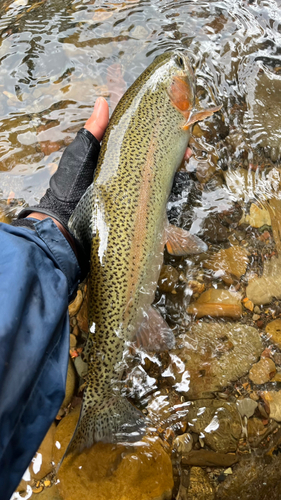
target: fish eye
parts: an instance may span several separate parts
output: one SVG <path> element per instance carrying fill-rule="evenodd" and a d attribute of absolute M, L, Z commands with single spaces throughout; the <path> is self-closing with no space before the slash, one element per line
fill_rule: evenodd
<path fill-rule="evenodd" d="M 182 68 L 184 68 L 184 61 L 183 59 L 179 54 L 176 59 L 176 61 L 179 67 L 180 66 Z"/>

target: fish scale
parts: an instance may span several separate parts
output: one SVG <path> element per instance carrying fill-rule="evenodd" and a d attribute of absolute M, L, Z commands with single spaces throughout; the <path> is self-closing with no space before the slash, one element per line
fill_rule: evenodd
<path fill-rule="evenodd" d="M 104 136 L 94 181 L 78 205 L 70 221 L 70 230 L 86 247 L 91 246 L 91 265 L 89 283 L 89 323 L 90 329 L 85 353 L 88 360 L 88 378 L 79 421 L 72 440 L 67 451 L 81 450 L 99 440 L 110 441 L 136 439 L 143 435 L 145 424 L 143 416 L 120 392 L 118 381 L 122 375 L 127 344 L 134 339 L 138 331 L 162 333 L 165 348 L 173 345 L 173 334 L 156 309 L 151 308 L 163 258 L 167 224 L 166 205 L 175 173 L 180 164 L 189 140 L 191 127 L 187 124 L 193 112 L 195 96 L 195 79 L 186 54 L 176 51 L 159 56 L 142 74 L 126 92 L 116 107 Z M 189 236 L 195 246 L 199 241 L 199 251 L 205 246 L 198 238 Z M 147 329 L 148 318 L 157 325 Z M 207 117 L 219 108 L 205 112 Z M 200 111 L 200 120 L 204 112 Z"/>

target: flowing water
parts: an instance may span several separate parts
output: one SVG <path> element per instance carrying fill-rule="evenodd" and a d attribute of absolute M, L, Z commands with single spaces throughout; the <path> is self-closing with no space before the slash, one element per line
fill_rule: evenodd
<path fill-rule="evenodd" d="M 211 118 L 195 126 L 191 145 L 194 154 L 177 175 L 167 209 L 170 221 L 199 235 L 208 245 L 208 251 L 194 258 L 174 258 L 166 256 L 154 302 L 175 332 L 178 343 L 171 353 L 148 353 L 139 349 L 124 380 L 124 389 L 133 402 L 149 417 L 173 465 L 174 488 L 169 484 L 153 494 L 144 493 L 143 499 L 157 498 L 190 499 L 280 499 L 281 391 L 281 263 L 280 259 L 281 243 L 280 161 L 281 151 L 281 0 L 170 1 L 166 0 L 89 1 L 85 0 L 1 0 L 0 7 L 0 221 L 9 222 L 24 205 L 37 203 L 46 189 L 64 148 L 89 116 L 97 96 L 105 96 L 113 110 L 119 97 L 156 56 L 166 50 L 177 48 L 188 50 L 196 73 L 198 106 L 222 104 L 222 110 Z M 85 338 L 81 319 L 71 320 L 72 333 L 78 324 L 78 343 L 70 350 L 73 358 L 79 354 Z M 45 486 L 34 479 L 22 497 L 30 498 L 32 491 Z M 157 478 L 153 476 L 154 464 L 144 473 L 164 485 L 160 463 Z M 48 475 L 52 482 L 57 480 L 52 472 Z M 130 468 L 124 480 L 129 482 Z M 163 477 L 168 475 L 163 465 Z"/>

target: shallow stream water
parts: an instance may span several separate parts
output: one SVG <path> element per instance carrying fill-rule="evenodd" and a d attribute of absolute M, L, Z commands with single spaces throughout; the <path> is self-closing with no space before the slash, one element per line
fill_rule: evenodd
<path fill-rule="evenodd" d="M 198 107 L 222 103 L 222 110 L 211 118 L 195 126 L 190 145 L 194 154 L 177 175 L 167 209 L 170 221 L 200 236 L 208 245 L 208 251 L 196 257 L 174 258 L 166 255 L 155 299 L 156 305 L 176 333 L 177 345 L 171 353 L 159 354 L 139 352 L 125 382 L 127 394 L 151 419 L 172 460 L 174 479 L 174 490 L 162 492 L 161 498 L 186 499 L 264 499 L 281 497 L 280 477 L 281 365 L 281 256 L 281 203 L 280 189 L 281 125 L 281 4 L 279 0 L 257 1 L 205 1 L 129 0 L 125 1 L 49 0 L 1 0 L 0 6 L 0 221 L 9 222 L 25 204 L 35 204 L 44 193 L 63 151 L 89 116 L 97 96 L 105 96 L 112 110 L 124 91 L 159 53 L 173 48 L 188 49 L 196 73 Z M 78 325 L 77 345 L 72 348 L 73 359 L 77 355 L 85 337 L 82 323 L 71 321 L 71 332 Z M 213 458 L 207 453 L 215 453 L 217 462 L 212 463 Z M 184 434 L 183 445 L 176 440 Z"/>

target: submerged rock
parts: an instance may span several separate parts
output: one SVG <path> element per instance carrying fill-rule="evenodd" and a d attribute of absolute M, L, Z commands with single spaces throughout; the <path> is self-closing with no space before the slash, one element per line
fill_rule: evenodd
<path fill-rule="evenodd" d="M 245 274 L 249 260 L 248 257 L 248 252 L 245 248 L 237 246 L 233 246 L 229 248 L 221 250 L 215 254 L 208 260 L 204 261 L 203 266 L 208 269 L 214 271 L 214 277 L 220 277 L 223 279 L 228 281 L 232 274 L 237 278 L 239 278 Z"/>
<path fill-rule="evenodd" d="M 265 463 L 264 458 L 259 459 L 252 455 L 248 460 L 241 460 L 234 474 L 227 476 L 224 482 L 219 485 L 216 494 L 216 499 L 219 500 L 280 500 L 281 496 L 281 483 L 280 478 L 281 456 L 272 456 L 271 462 L 268 464 Z"/>
<path fill-rule="evenodd" d="M 270 411 L 270 418 L 271 418 L 279 422 L 281 422 L 281 391 L 266 391 L 262 393 L 262 395 L 263 399 L 268 403 Z"/>
<path fill-rule="evenodd" d="M 78 290 L 75 298 L 70 304 L 68 309 L 70 318 L 76 315 L 78 312 L 82 304 L 83 299 L 83 295 L 81 290 Z"/>
<path fill-rule="evenodd" d="M 74 394 L 75 389 L 76 385 L 76 374 L 71 357 L 69 360 L 67 375 L 66 386 L 65 393 L 65 397 L 61 406 L 61 410 L 68 406 L 71 401 Z"/>
<path fill-rule="evenodd" d="M 279 318 L 267 324 L 265 330 L 268 335 L 268 336 L 273 344 L 274 344 L 279 348 L 281 348 L 281 319 Z"/>
<path fill-rule="evenodd" d="M 251 91 L 246 93 L 247 107 L 248 109 L 244 116 L 244 126 L 248 131 L 250 138 L 252 137 L 255 143 L 270 150 L 270 154 L 272 161 L 277 161 L 280 156 L 281 113 L 281 81 L 280 76 L 276 74 L 268 68 L 261 73 L 260 68 L 257 64 L 253 69 L 248 84 L 252 87 Z"/>
<path fill-rule="evenodd" d="M 273 258 L 269 261 L 264 261 L 264 268 L 262 277 L 254 278 L 249 284 L 246 289 L 247 296 L 254 304 L 261 305 L 270 303 L 274 297 L 280 300 L 281 296 L 281 257 Z"/>
<path fill-rule="evenodd" d="M 238 461 L 238 457 L 234 454 L 226 454 L 212 451 L 203 449 L 199 450 L 193 450 L 187 454 L 183 455 L 182 459 L 182 463 L 185 465 L 201 466 L 204 467 L 209 466 L 224 467 L 228 467 L 234 464 Z"/>
<path fill-rule="evenodd" d="M 215 500 L 215 491 L 210 482 L 207 474 L 202 468 L 198 467 L 192 467 L 190 471 L 190 481 L 188 490 L 186 500 Z"/>
<path fill-rule="evenodd" d="M 167 379 L 177 392 L 183 394 L 190 400 L 213 396 L 213 392 L 222 390 L 229 382 L 234 381 L 247 373 L 253 364 L 258 360 L 263 349 L 259 333 L 255 328 L 243 324 L 198 322 L 197 324 L 192 324 L 187 334 L 179 336 L 177 340 L 177 348 L 170 352 L 171 364 L 163 373 L 162 377 Z"/>
<path fill-rule="evenodd" d="M 58 475 L 59 483 L 59 491 L 64 500 L 76 500 L 81 497 L 85 500 L 91 500 L 94 496 L 95 500 L 106 500 L 114 498 L 114 500 L 130 500 L 134 499 L 143 500 L 168 500 L 172 498 L 173 477 L 171 460 L 163 447 L 159 438 L 146 438 L 141 441 L 130 445 L 102 443 L 98 443 L 80 454 L 67 456 L 60 467 Z M 60 459 L 74 430 L 78 417 L 78 409 L 64 418 L 59 425 L 56 434 L 56 462 Z"/>
<path fill-rule="evenodd" d="M 229 317 L 237 319 L 242 315 L 242 311 L 241 298 L 240 294 L 230 292 L 226 290 L 212 288 L 204 292 L 197 301 L 189 305 L 187 309 L 188 314 L 194 314 L 198 318 L 208 315 L 214 317 Z"/>
<path fill-rule="evenodd" d="M 168 292 L 173 292 L 177 283 L 179 278 L 179 274 L 178 272 L 173 266 L 169 265 L 163 265 L 161 269 L 160 275 L 159 278 L 158 285 L 161 291 Z"/>
<path fill-rule="evenodd" d="M 249 377 L 250 379 L 253 383 L 258 385 L 263 384 L 267 382 L 274 377 L 274 376 L 276 372 L 276 368 L 274 363 L 270 358 L 262 357 L 259 362 L 253 365 L 249 373 Z"/>
<path fill-rule="evenodd" d="M 199 435 L 210 448 L 214 451 L 222 453 L 235 452 L 237 448 L 237 444 L 242 432 L 241 419 L 239 413 L 235 404 L 216 400 L 198 400 L 200 401 L 193 402 L 188 412 L 187 419 L 191 430 Z"/>
<path fill-rule="evenodd" d="M 262 206 L 262 208 L 255 204 L 253 202 L 250 207 L 250 212 L 251 213 L 247 214 L 244 213 L 242 219 L 240 220 L 240 224 L 246 224 L 250 225 L 255 228 L 259 228 L 265 225 L 270 226 L 271 226 L 271 220 L 270 215 L 267 209 Z"/>

